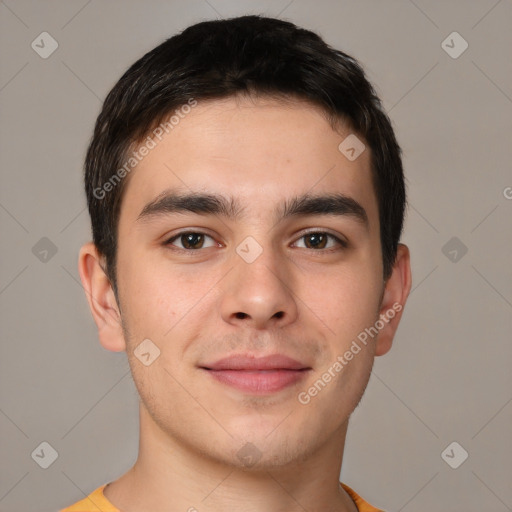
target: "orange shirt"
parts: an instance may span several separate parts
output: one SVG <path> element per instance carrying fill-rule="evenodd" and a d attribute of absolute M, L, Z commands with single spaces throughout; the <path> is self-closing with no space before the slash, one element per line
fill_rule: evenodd
<path fill-rule="evenodd" d="M 107 484 L 105 484 L 94 491 L 87 497 L 71 506 L 61 510 L 60 512 L 120 512 L 119 509 L 112 505 L 103 494 L 103 490 Z M 340 482 L 342 486 L 356 504 L 359 512 L 385 512 L 374 507 L 368 503 L 349 487 L 341 482 Z"/>

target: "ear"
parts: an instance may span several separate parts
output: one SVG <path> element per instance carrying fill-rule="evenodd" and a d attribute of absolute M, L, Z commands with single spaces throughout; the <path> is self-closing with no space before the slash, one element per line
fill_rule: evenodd
<path fill-rule="evenodd" d="M 410 256 L 408 247 L 403 244 L 398 244 L 396 260 L 391 275 L 386 282 L 382 301 L 379 313 L 379 318 L 385 323 L 384 327 L 380 330 L 377 338 L 375 356 L 385 355 L 390 349 L 403 312 L 404 307 L 410 291 L 412 282 L 410 264 Z"/>
<path fill-rule="evenodd" d="M 109 351 L 117 352 L 126 350 L 126 344 L 122 327 L 120 311 L 110 282 L 102 266 L 104 257 L 100 256 L 94 243 L 90 242 L 82 246 L 79 255 L 78 268 L 81 280 L 91 312 L 98 329 L 98 333 L 101 345 Z"/>

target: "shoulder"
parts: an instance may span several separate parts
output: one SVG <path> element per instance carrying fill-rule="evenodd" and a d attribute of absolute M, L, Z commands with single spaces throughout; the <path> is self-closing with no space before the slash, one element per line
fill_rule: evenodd
<path fill-rule="evenodd" d="M 61 510 L 58 512 L 121 512 L 117 508 L 112 505 L 103 494 L 103 491 L 107 484 L 104 484 L 96 489 L 85 498 L 68 507 Z"/>
<path fill-rule="evenodd" d="M 343 488 L 349 495 L 357 506 L 359 512 L 386 512 L 381 509 L 375 507 L 370 504 L 365 500 L 355 491 L 347 485 L 342 482 L 339 482 Z"/>

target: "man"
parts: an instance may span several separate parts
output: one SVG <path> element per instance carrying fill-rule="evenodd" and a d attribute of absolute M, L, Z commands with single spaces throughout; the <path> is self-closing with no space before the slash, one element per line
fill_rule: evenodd
<path fill-rule="evenodd" d="M 196 24 L 150 51 L 126 72 L 109 94 L 99 116 L 85 160 L 85 184 L 94 240 L 81 247 L 78 270 L 104 349 L 126 352 L 140 399 L 140 439 L 138 460 L 128 472 L 64 511 L 142 512 L 207 511 L 378 511 L 339 479 L 348 422 L 368 383 L 374 359 L 390 349 L 411 285 L 409 249 L 400 242 L 406 198 L 400 152 L 390 122 L 356 60 L 327 46 L 316 34 L 277 19 L 250 16 Z"/>

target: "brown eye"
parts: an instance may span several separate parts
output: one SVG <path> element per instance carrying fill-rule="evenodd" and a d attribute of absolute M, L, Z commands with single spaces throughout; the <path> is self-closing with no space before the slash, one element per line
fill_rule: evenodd
<path fill-rule="evenodd" d="M 314 234 L 309 234 L 304 237 L 306 241 L 306 245 L 309 248 L 322 249 L 326 247 L 328 237 L 322 233 L 312 233 Z"/>
<path fill-rule="evenodd" d="M 310 249 L 314 249 L 318 250 L 325 249 L 331 249 L 337 244 L 343 247 L 347 247 L 346 242 L 331 234 L 324 232 L 311 232 L 302 236 L 299 240 L 304 240 L 304 244 L 305 248 Z M 333 247 L 332 243 L 329 247 L 327 245 L 330 240 L 336 241 Z"/>
<path fill-rule="evenodd" d="M 211 237 L 203 233 L 197 232 L 183 232 L 179 234 L 174 236 L 165 243 L 168 245 L 175 245 L 174 242 L 177 241 L 182 245 L 177 245 L 178 248 L 188 250 L 196 250 L 204 248 L 205 239 L 209 239 L 213 240 Z M 214 245 L 214 243 L 209 246 L 210 247 Z"/>

